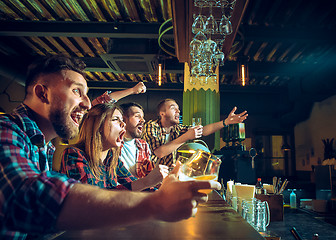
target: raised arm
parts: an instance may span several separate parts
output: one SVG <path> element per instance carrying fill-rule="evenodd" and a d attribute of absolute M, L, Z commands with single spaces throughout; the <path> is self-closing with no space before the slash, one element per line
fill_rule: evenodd
<path fill-rule="evenodd" d="M 203 128 L 202 126 L 197 126 L 189 129 L 188 131 L 172 141 L 169 142 L 158 147 L 154 150 L 154 154 L 159 158 L 161 158 L 168 155 L 174 151 L 187 141 L 190 140 L 192 140 L 196 138 L 200 138 L 202 136 Z"/>
<path fill-rule="evenodd" d="M 108 95 L 112 98 L 117 101 L 121 99 L 130 95 L 135 94 L 145 93 L 146 91 L 146 87 L 144 83 L 143 82 L 139 82 L 138 84 L 134 86 L 134 87 L 119 91 L 112 92 Z"/>
<path fill-rule="evenodd" d="M 161 158 L 170 154 L 187 141 L 192 139 L 201 137 L 202 135 L 203 128 L 202 126 L 198 126 L 190 128 L 185 133 L 173 140 L 166 143 L 165 142 L 161 136 L 161 132 L 160 128 L 157 124 L 153 122 L 148 122 L 150 123 L 145 124 L 144 134 L 143 135 L 143 139 L 148 143 L 150 147 L 152 152 L 157 158 Z M 187 126 L 186 129 L 188 128 Z"/>
<path fill-rule="evenodd" d="M 114 91 L 115 92 L 109 91 L 105 92 L 104 94 L 98 97 L 92 101 L 92 106 L 102 103 L 113 103 L 121 99 L 130 95 L 135 94 L 145 93 L 146 91 L 146 87 L 144 83 L 143 82 L 139 82 L 138 84 L 131 88 L 125 89 L 126 90 Z"/>
<path fill-rule="evenodd" d="M 230 124 L 234 124 L 243 122 L 247 117 L 248 116 L 247 111 L 243 111 L 242 113 L 236 114 L 235 113 L 236 109 L 237 111 L 237 107 L 234 107 L 228 116 L 225 120 L 210 124 L 207 125 L 203 127 L 203 135 L 206 136 L 211 134 L 219 130 L 225 126 Z"/>

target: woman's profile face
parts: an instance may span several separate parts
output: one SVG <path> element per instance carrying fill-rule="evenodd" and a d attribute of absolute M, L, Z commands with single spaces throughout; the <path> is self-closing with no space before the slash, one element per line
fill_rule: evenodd
<path fill-rule="evenodd" d="M 125 133 L 125 123 L 123 122 L 123 118 L 121 112 L 117 109 L 113 112 L 112 116 L 107 117 L 105 120 L 104 127 L 103 146 L 103 150 L 106 150 L 113 147 L 120 147 Z"/>

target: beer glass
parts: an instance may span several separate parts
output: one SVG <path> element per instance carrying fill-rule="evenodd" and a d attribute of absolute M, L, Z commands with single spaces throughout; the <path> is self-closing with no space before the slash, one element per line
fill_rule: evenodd
<path fill-rule="evenodd" d="M 264 232 L 266 231 L 266 227 L 269 225 L 270 221 L 270 214 L 269 207 L 267 201 L 261 201 L 258 199 L 255 198 L 251 199 L 247 199 L 243 200 L 242 205 L 242 215 L 245 220 L 258 231 L 260 232 Z"/>
<path fill-rule="evenodd" d="M 197 126 L 202 125 L 202 118 L 192 118 L 192 126 Z"/>
<path fill-rule="evenodd" d="M 182 165 L 181 170 L 179 177 L 180 181 L 199 180 L 197 181 L 208 180 L 218 180 L 218 175 L 221 163 L 220 159 L 210 153 L 203 150 L 198 149 L 189 159 L 186 163 Z M 201 190 L 200 192 L 208 194 L 212 191 L 210 190 Z"/>

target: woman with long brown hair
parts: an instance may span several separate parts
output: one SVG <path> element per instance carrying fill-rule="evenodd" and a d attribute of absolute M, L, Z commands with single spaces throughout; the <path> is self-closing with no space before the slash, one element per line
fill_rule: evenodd
<path fill-rule="evenodd" d="M 61 171 L 70 177 L 89 184 L 98 186 L 102 188 L 111 188 L 126 189 L 138 191 L 157 185 L 162 179 L 157 179 L 157 174 L 150 174 L 144 178 L 138 179 L 130 173 L 119 159 L 120 148 L 125 132 L 125 124 L 122 117 L 122 110 L 114 104 L 98 104 L 91 108 L 85 116 L 81 124 L 78 142 L 64 150 L 61 163 Z M 166 176 L 168 172 L 162 175 Z"/>

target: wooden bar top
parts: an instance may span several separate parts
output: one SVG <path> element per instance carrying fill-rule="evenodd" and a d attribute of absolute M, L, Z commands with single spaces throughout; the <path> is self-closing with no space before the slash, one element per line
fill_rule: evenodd
<path fill-rule="evenodd" d="M 198 211 L 196 216 L 182 221 L 171 223 L 160 221 L 147 221 L 143 223 L 121 227 L 116 227 L 108 229 L 89 230 L 79 231 L 68 231 L 58 236 L 56 239 L 103 239 L 134 240 L 185 240 L 192 240 L 227 239 L 234 240 L 232 239 L 252 240 L 265 239 L 224 201 L 217 192 L 213 191 L 209 196 L 209 201 L 206 203 L 198 205 Z"/>

